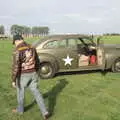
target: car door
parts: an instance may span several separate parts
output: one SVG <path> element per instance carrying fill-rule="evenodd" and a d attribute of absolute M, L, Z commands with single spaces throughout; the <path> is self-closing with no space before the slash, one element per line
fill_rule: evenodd
<path fill-rule="evenodd" d="M 52 40 L 46 43 L 43 48 L 44 48 L 43 51 L 40 52 L 42 52 L 50 55 L 56 59 L 59 69 L 66 69 L 64 70 L 75 68 L 74 64 L 73 64 L 76 59 L 74 59 L 74 56 L 76 56 L 72 54 L 74 53 L 70 51 L 72 50 L 68 49 L 67 44 L 67 39 L 55 39 L 53 40 Z"/>
<path fill-rule="evenodd" d="M 97 55 L 98 65 L 100 69 L 104 70 L 105 66 L 105 57 L 104 44 L 102 39 L 98 38 L 97 41 Z"/>
<path fill-rule="evenodd" d="M 78 68 L 78 55 L 77 51 L 76 40 L 74 39 L 61 39 L 57 41 L 57 47 L 54 52 L 54 56 L 55 55 L 57 60 L 59 64 L 59 68 L 61 69 L 68 70 L 72 70 Z"/>
<path fill-rule="evenodd" d="M 84 68 L 88 68 L 89 62 L 89 57 L 88 52 L 85 45 L 80 40 L 79 38 L 74 38 L 76 39 L 72 38 L 71 38 L 67 40 L 67 50 L 66 48 L 67 54 L 69 54 L 70 57 L 73 58 L 72 65 L 69 67 L 72 69 L 83 70 L 83 68 L 86 69 Z"/>
<path fill-rule="evenodd" d="M 78 69 L 78 62 L 79 54 L 77 44 L 77 39 L 75 38 L 69 38 L 67 39 L 67 43 L 66 52 L 64 54 L 64 59 L 63 57 L 64 65 L 65 69 L 72 69 L 70 70 L 74 69 Z"/>

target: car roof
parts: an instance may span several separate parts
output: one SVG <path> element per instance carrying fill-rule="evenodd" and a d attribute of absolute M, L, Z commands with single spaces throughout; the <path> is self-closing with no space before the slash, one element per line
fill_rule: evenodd
<path fill-rule="evenodd" d="M 45 36 L 36 42 L 32 44 L 34 44 L 34 46 L 36 46 L 41 43 L 47 40 L 53 39 L 58 40 L 64 39 L 68 39 L 72 38 L 70 39 L 75 38 L 85 38 L 89 39 L 93 37 L 94 36 L 89 35 L 79 34 L 61 34 L 57 35 L 53 35 Z"/>
<path fill-rule="evenodd" d="M 60 35 L 52 35 L 44 37 L 43 39 L 52 39 L 57 38 L 55 39 L 60 39 L 63 38 L 61 39 L 65 38 L 63 39 L 68 38 L 90 38 L 91 36 L 90 35 L 78 34 L 62 34 Z"/>

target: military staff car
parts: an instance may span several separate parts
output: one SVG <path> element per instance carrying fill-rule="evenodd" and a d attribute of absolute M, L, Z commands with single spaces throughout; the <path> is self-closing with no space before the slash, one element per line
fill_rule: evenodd
<path fill-rule="evenodd" d="M 36 49 L 40 59 L 40 76 L 45 79 L 53 77 L 56 73 L 61 72 L 74 71 L 93 70 L 101 70 L 110 69 L 114 72 L 120 72 L 120 46 L 116 45 L 107 45 L 103 44 L 103 40 L 99 39 L 93 39 L 95 38 L 90 36 L 84 35 L 54 35 L 56 36 L 51 36 L 45 37 L 42 39 L 34 43 L 33 45 Z"/>

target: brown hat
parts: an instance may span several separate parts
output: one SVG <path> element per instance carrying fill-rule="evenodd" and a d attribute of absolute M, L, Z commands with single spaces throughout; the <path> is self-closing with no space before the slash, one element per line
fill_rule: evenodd
<path fill-rule="evenodd" d="M 18 34 L 17 34 L 13 36 L 13 44 L 15 44 L 15 41 L 18 40 L 23 40 L 23 39 L 22 35 Z"/>

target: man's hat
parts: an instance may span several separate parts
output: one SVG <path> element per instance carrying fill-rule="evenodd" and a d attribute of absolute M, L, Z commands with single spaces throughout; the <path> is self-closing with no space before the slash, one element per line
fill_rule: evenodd
<path fill-rule="evenodd" d="M 15 44 L 15 41 L 18 40 L 23 40 L 23 39 L 22 35 L 18 34 L 17 34 L 13 36 L 13 44 Z"/>

